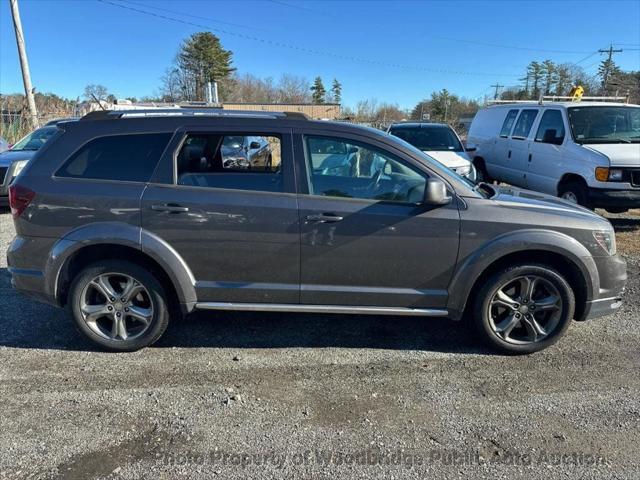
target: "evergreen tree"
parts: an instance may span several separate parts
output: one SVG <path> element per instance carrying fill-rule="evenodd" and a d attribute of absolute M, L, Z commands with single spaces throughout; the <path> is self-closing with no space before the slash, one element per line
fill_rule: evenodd
<path fill-rule="evenodd" d="M 544 82 L 544 88 L 543 90 L 545 95 L 549 95 L 551 93 L 556 80 L 556 66 L 554 62 L 548 59 L 542 62 L 542 71 Z"/>
<path fill-rule="evenodd" d="M 562 96 L 567 95 L 571 86 L 571 74 L 570 65 L 565 64 L 561 64 L 556 67 L 556 80 L 555 95 Z"/>
<path fill-rule="evenodd" d="M 312 102 L 316 104 L 320 104 L 325 103 L 326 90 L 323 84 L 321 77 L 317 76 L 315 79 L 313 84 L 311 88 L 312 94 Z"/>
<path fill-rule="evenodd" d="M 527 73 L 530 79 L 531 90 L 531 94 L 534 99 L 536 99 L 539 97 L 541 89 L 540 89 L 543 76 L 543 67 L 539 62 L 533 61 L 527 66 Z"/>
<path fill-rule="evenodd" d="M 341 103 L 341 99 L 342 85 L 338 80 L 334 78 L 331 89 L 333 96 L 333 102 L 338 104 Z"/>
<path fill-rule="evenodd" d="M 601 79 L 602 92 L 606 94 L 608 89 L 609 84 L 612 78 L 620 75 L 621 71 L 612 58 L 607 58 L 602 61 L 598 69 L 598 75 Z"/>
<path fill-rule="evenodd" d="M 197 32 L 184 41 L 177 56 L 177 65 L 181 82 L 181 88 L 186 98 L 190 100 L 205 100 L 205 90 L 207 82 L 215 82 L 222 83 L 230 79 L 231 74 L 236 70 L 232 66 L 232 52 L 223 48 L 218 37 L 209 32 Z"/>

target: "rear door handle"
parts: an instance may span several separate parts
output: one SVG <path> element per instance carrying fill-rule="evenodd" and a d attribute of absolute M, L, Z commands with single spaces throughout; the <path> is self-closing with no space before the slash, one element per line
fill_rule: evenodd
<path fill-rule="evenodd" d="M 532 155 L 530 152 L 528 156 L 528 160 L 530 163 L 532 159 Z"/>
<path fill-rule="evenodd" d="M 511 150 L 509 150 L 508 153 L 508 159 L 512 158 L 511 157 Z"/>
<path fill-rule="evenodd" d="M 174 204 L 155 204 L 151 206 L 152 210 L 161 212 L 176 213 L 181 213 L 188 212 L 190 208 Z"/>
<path fill-rule="evenodd" d="M 344 217 L 333 214 L 327 213 L 317 214 L 308 215 L 304 218 L 309 222 L 326 223 L 332 223 L 342 221 Z"/>

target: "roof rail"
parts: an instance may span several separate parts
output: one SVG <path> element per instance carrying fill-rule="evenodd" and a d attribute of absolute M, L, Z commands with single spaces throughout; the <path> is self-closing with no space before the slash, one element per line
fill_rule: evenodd
<path fill-rule="evenodd" d="M 620 103 L 629 103 L 629 96 L 583 96 L 579 99 L 576 99 L 572 96 L 566 96 L 544 95 L 538 100 L 488 100 L 486 105 L 505 104 L 540 104 L 558 102 L 569 102 L 578 103 L 581 101 L 596 101 Z"/>
<path fill-rule="evenodd" d="M 278 112 L 258 111 L 228 110 L 205 108 L 159 108 L 157 109 L 108 110 L 98 110 L 90 112 L 81 118 L 82 121 L 105 120 L 111 120 L 123 118 L 156 117 L 179 116 L 208 117 L 229 117 L 252 118 L 292 119 L 303 120 L 308 120 L 307 116 L 300 112 Z"/>

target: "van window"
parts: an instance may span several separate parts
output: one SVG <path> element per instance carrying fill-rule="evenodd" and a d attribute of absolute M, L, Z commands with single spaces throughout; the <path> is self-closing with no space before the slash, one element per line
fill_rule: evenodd
<path fill-rule="evenodd" d="M 518 113 L 518 109 L 514 109 L 509 111 L 503 123 L 502 128 L 500 134 L 501 137 L 506 138 L 508 137 L 510 133 Z"/>
<path fill-rule="evenodd" d="M 281 139 L 273 135 L 262 135 L 258 133 L 225 135 L 221 134 L 193 134 L 188 135 L 176 157 L 177 167 L 177 185 L 230 189 L 279 192 L 283 191 L 281 168 Z"/>
<path fill-rule="evenodd" d="M 562 115 L 560 111 L 554 109 L 545 111 L 542 117 L 536 134 L 535 141 L 537 142 L 554 144 L 559 145 L 563 143 L 565 134 L 565 130 Z"/>
<path fill-rule="evenodd" d="M 521 112 L 512 134 L 512 138 L 523 139 L 527 138 L 537 115 L 538 111 L 531 109 L 525 109 L 521 111 Z"/>
<path fill-rule="evenodd" d="M 423 201 L 426 183 L 426 175 L 420 173 L 389 154 L 371 146 L 350 140 L 334 138 L 307 136 L 306 141 L 306 152 L 310 183 L 309 190 L 311 195 L 354 198 L 409 203 L 419 203 Z"/>
<path fill-rule="evenodd" d="M 104 180 L 147 182 L 150 178 L 158 162 L 172 135 L 171 133 L 156 133 L 152 134 L 138 134 L 116 135 L 101 137 L 91 140 L 77 151 L 58 171 L 55 175 L 60 177 L 81 178 Z"/>

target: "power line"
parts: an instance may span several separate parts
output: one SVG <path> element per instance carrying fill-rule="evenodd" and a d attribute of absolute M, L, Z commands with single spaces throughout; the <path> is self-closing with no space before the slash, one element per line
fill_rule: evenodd
<path fill-rule="evenodd" d="M 423 71 L 434 73 L 438 73 L 458 75 L 485 76 L 516 77 L 519 76 L 518 74 L 457 71 L 435 68 L 430 68 L 417 65 L 406 65 L 381 61 L 360 57 L 345 55 L 327 51 L 311 49 L 299 46 L 233 31 L 201 24 L 137 8 L 107 0 L 96 0 L 98 2 L 150 16 L 199 28 L 215 31 L 228 35 L 281 48 L 285 48 L 294 50 L 313 55 L 320 55 L 349 61 L 369 64 L 392 68 Z"/>
<path fill-rule="evenodd" d="M 592 53 L 588 51 L 568 50 L 548 49 L 522 46 L 518 45 L 508 45 L 496 43 L 491 43 L 473 40 L 451 37 L 432 35 L 424 35 L 427 37 L 437 39 L 490 47 L 526 51 L 547 53 L 568 54 L 581 54 Z M 338 16 L 329 11 L 318 10 L 296 4 L 292 4 L 281 0 L 267 0 L 274 4 L 300 10 L 303 10 L 332 17 L 334 18 Z M 377 24 L 382 28 L 387 28 L 390 26 Z M 340 18 L 344 18 L 344 16 L 340 16 Z"/>
<path fill-rule="evenodd" d="M 181 12 L 164 8 L 132 1 L 130 0 L 126 0 L 126 3 L 139 6 L 144 8 L 166 12 L 186 17 L 209 21 L 215 23 L 246 29 L 254 31 L 259 30 L 265 31 L 264 29 L 260 29 L 255 27 L 256 26 L 245 25 L 229 22 L 215 19 L 208 17 L 200 16 Z"/>

